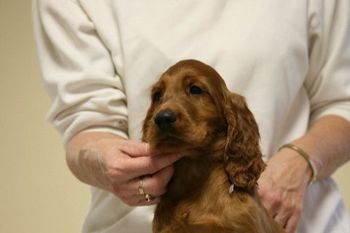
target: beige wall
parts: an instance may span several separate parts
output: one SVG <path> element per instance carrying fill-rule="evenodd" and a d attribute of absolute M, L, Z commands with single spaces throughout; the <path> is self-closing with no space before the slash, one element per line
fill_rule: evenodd
<path fill-rule="evenodd" d="M 0 151 L 1 155 L 0 170 L 0 232 L 7 233 L 69 233 L 78 232 L 88 207 L 89 191 L 87 187 L 78 183 L 71 175 L 66 168 L 64 154 L 59 136 L 45 120 L 49 104 L 49 100 L 42 86 L 35 53 L 31 24 L 31 0 L 0 0 L 0 77 L 1 81 L 0 88 L 1 113 L 0 118 Z"/>
<path fill-rule="evenodd" d="M 80 227 L 87 209 L 89 196 L 88 188 L 75 180 L 69 172 L 65 165 L 64 153 L 62 149 L 61 140 L 58 135 L 46 121 L 45 116 L 49 105 L 49 101 L 41 82 L 35 54 L 30 15 L 31 8 L 29 0 L 24 1 L 14 0 L 0 0 L 0 76 L 1 80 L 0 89 L 1 112 L 0 121 L 0 149 L 1 153 L 0 174 L 0 232 L 13 233 L 58 233 L 79 232 Z M 350 163 L 341 169 L 335 176 L 339 182 L 342 192 L 346 197 L 347 205 L 350 210 Z"/>

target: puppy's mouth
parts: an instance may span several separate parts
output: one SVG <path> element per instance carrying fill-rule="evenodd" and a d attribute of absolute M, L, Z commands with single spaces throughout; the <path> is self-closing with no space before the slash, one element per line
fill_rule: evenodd
<path fill-rule="evenodd" d="M 153 148 L 158 151 L 162 151 L 164 153 L 174 153 L 185 150 L 190 146 L 190 144 L 184 135 L 179 134 L 175 128 L 170 128 L 166 130 L 164 130 L 156 129 L 155 137 L 150 141 L 149 142 L 152 148 Z"/>
<path fill-rule="evenodd" d="M 198 145 L 193 140 L 187 133 L 186 130 L 182 130 L 175 126 L 167 129 L 168 130 L 162 130 L 155 125 L 148 129 L 154 133 L 151 133 L 153 136 L 149 138 L 148 142 L 150 145 L 152 150 L 158 154 L 179 154 L 185 156 L 194 152 L 192 152 Z"/>
<path fill-rule="evenodd" d="M 198 126 L 194 127 L 190 127 L 195 123 L 189 121 L 184 115 L 177 112 L 166 109 L 161 111 L 154 115 L 148 123 L 148 127 L 145 133 L 146 137 L 145 138 L 150 145 L 152 149 L 158 153 L 162 154 L 169 153 L 181 153 L 179 154 L 189 153 L 202 146 L 201 142 L 205 139 L 205 134 L 199 132 L 204 132 L 203 130 L 199 130 Z"/>

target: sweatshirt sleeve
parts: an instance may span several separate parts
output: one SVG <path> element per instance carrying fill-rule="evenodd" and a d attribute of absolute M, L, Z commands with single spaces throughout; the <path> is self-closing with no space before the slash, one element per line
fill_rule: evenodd
<path fill-rule="evenodd" d="M 321 1 L 317 0 L 309 0 L 309 43 L 310 69 L 304 84 L 310 99 L 311 107 L 311 124 L 322 116 L 329 115 L 337 115 L 350 121 L 350 0 L 345 0 L 331 1 L 325 0 Z"/>
<path fill-rule="evenodd" d="M 126 99 L 123 88 L 122 81 L 118 75 L 109 52 L 97 34 L 94 25 L 76 2 L 69 0 L 33 0 L 33 21 L 39 61 L 45 86 L 52 102 L 48 116 L 49 120 L 63 136 L 65 144 L 73 136 L 79 132 L 86 130 L 98 130 L 111 132 L 127 138 L 127 114 Z"/>

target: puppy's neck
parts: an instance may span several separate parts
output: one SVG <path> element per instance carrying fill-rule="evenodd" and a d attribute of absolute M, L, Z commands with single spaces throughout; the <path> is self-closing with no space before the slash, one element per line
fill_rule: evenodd
<path fill-rule="evenodd" d="M 173 201 L 177 201 L 181 200 L 185 198 L 196 198 L 201 192 L 207 180 L 214 168 L 223 164 L 224 160 L 223 156 L 225 147 L 225 135 L 217 135 L 216 141 L 207 144 L 208 146 L 204 146 L 200 148 L 187 149 L 179 154 L 184 154 L 185 156 L 175 163 L 174 168 L 174 174 L 172 179 L 168 185 L 168 189 L 165 195 Z"/>
<path fill-rule="evenodd" d="M 179 201 L 185 198 L 194 198 L 200 194 L 203 187 L 208 179 L 210 172 L 213 168 L 214 164 L 210 161 L 206 159 L 193 159 L 184 157 L 175 164 L 175 169 L 173 177 L 169 184 L 167 194 L 173 201 Z"/>

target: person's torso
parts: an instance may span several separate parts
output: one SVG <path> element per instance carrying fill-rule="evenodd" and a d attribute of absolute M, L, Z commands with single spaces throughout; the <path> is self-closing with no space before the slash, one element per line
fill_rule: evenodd
<path fill-rule="evenodd" d="M 307 130 L 310 110 L 309 101 L 303 84 L 308 71 L 308 1 L 287 1 L 273 0 L 251 1 L 214 0 L 154 0 L 144 1 L 122 0 L 99 0 L 98 4 L 92 0 L 80 0 L 80 4 L 96 28 L 98 35 L 110 52 L 117 72 L 121 78 L 126 92 L 129 117 L 129 134 L 131 139 L 141 140 L 141 128 L 150 100 L 150 88 L 167 68 L 182 59 L 198 59 L 214 67 L 224 79 L 229 89 L 246 97 L 249 106 L 258 122 L 261 136 L 261 146 L 264 154 L 268 157 L 275 153 L 278 146 L 300 136 Z M 84 232 L 124 233 L 151 232 L 152 208 L 129 208 L 111 194 L 93 187 L 93 197 L 91 209 L 84 226 Z M 309 197 L 317 197 L 320 202 L 324 196 L 333 197 L 334 203 L 338 203 L 340 199 L 338 192 L 330 181 L 325 181 L 312 188 Z M 318 219 L 330 220 L 328 215 L 323 218 L 317 218 L 314 223 L 302 222 L 300 232 L 306 232 L 319 224 Z M 321 186 L 325 186 L 323 194 L 315 193 Z"/>

